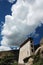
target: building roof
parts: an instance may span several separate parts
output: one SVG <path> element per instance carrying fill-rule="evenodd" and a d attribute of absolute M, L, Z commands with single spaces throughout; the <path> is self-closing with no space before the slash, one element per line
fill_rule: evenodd
<path fill-rule="evenodd" d="M 23 46 L 29 41 L 32 43 L 33 42 L 33 38 L 30 37 L 24 41 L 20 46 L 20 48 Z"/>

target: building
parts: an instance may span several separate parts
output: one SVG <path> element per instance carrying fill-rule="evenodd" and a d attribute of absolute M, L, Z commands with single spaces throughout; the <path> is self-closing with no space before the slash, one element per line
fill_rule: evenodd
<path fill-rule="evenodd" d="M 19 53 L 19 57 L 18 64 L 22 65 L 21 64 L 23 65 L 24 63 L 24 61 L 22 61 L 26 58 L 31 56 L 31 54 L 32 56 L 34 52 L 34 48 L 33 39 L 31 38 L 29 38 L 23 42 L 20 47 Z"/>
<path fill-rule="evenodd" d="M 43 37 L 40 41 L 40 46 L 42 46 L 43 44 Z"/>
<path fill-rule="evenodd" d="M 40 57 L 43 58 L 43 37 L 40 41 L 40 48 L 41 46 L 40 53 Z"/>
<path fill-rule="evenodd" d="M 40 46 L 36 49 L 35 54 L 36 56 L 36 54 L 40 54 L 40 55 L 43 59 L 43 37 L 40 41 Z"/>

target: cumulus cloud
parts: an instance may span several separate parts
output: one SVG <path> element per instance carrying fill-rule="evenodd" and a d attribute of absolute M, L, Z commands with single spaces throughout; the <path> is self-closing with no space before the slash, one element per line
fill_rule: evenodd
<path fill-rule="evenodd" d="M 11 9 L 12 13 L 11 15 L 6 15 L 5 18 L 5 24 L 3 26 L 2 35 L 4 35 L 2 40 L 1 43 L 3 46 L 12 46 L 16 45 L 19 46 L 27 37 L 25 36 L 32 34 L 30 33 L 34 33 L 35 32 L 37 27 L 42 25 L 40 24 L 43 24 L 43 0 L 17 0 L 17 3 L 12 5 Z"/>
<path fill-rule="evenodd" d="M 16 1 L 14 0 L 8 0 L 8 2 L 13 3 Z"/>

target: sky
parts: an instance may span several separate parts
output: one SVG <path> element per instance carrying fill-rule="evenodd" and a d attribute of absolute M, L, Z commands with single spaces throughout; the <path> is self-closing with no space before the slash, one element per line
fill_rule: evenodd
<path fill-rule="evenodd" d="M 43 38 L 43 0 L 0 0 L 0 51 L 7 50 L 15 49 L 16 47 L 20 46 L 21 43 L 29 37 L 32 37 L 34 41 L 34 44 L 39 44 L 41 38 Z"/>

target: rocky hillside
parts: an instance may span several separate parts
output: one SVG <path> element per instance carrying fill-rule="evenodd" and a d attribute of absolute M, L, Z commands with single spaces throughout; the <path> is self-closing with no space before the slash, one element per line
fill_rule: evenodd
<path fill-rule="evenodd" d="M 18 60 L 19 52 L 19 50 L 11 50 L 7 51 L 1 51 L 0 54 L 0 58 L 2 58 L 6 56 L 11 57 L 9 56 L 14 56 L 14 59 L 17 60 Z"/>
<path fill-rule="evenodd" d="M 0 65 L 13 65 L 15 62 L 15 65 L 17 65 L 19 54 L 19 50 L 12 50 L 8 51 L 4 51 L 0 52 Z"/>

